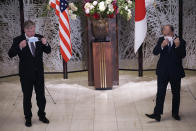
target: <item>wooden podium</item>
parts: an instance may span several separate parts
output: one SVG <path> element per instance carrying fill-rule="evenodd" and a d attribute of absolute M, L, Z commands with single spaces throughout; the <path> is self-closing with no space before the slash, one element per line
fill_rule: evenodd
<path fill-rule="evenodd" d="M 94 79 L 94 84 L 96 89 L 103 90 L 108 89 L 112 89 L 113 83 L 113 77 L 112 60 L 112 43 L 110 42 L 94 42 L 92 43 L 93 47 L 93 61 Z"/>
<path fill-rule="evenodd" d="M 91 30 L 91 22 L 88 18 L 87 20 L 87 24 L 88 24 L 87 30 L 88 36 L 87 35 L 88 47 L 88 85 L 91 86 L 95 86 L 97 90 L 98 89 L 110 89 L 113 87 L 111 86 L 110 85 L 110 81 L 112 78 L 112 85 L 119 85 L 119 65 L 118 58 L 119 60 L 118 51 L 118 29 L 117 18 L 114 18 L 109 20 L 109 30 L 110 34 L 109 39 L 110 42 L 95 42 Z M 106 50 L 105 55 L 105 59 L 108 59 L 110 54 L 109 52 L 111 51 L 112 56 L 109 62 L 105 62 L 108 63 L 104 66 L 110 65 L 110 62 L 112 62 L 112 66 L 106 69 L 107 74 L 105 78 L 106 78 L 106 80 L 104 78 L 102 81 L 105 80 L 105 81 L 104 83 L 108 81 L 108 86 L 107 83 L 105 87 L 108 87 L 106 88 L 102 88 L 104 87 L 103 85 L 99 87 L 97 84 L 97 80 L 101 83 L 101 82 L 97 77 L 100 79 L 99 72 L 104 70 L 100 70 L 100 64 L 98 68 L 97 66 L 99 65 L 94 65 L 94 62 L 100 62 L 96 60 L 100 57 L 101 58 L 102 58 L 100 53 L 97 53 L 96 58 L 94 58 L 94 53 L 98 51 L 99 48 L 103 48 L 102 51 Z M 109 78 L 109 75 L 112 71 L 112 74 Z M 111 72 L 107 72 L 110 70 L 112 70 Z M 98 47 L 101 46 L 103 47 Z M 96 66 L 95 68 L 93 67 Z M 96 72 L 96 76 L 95 74 Z M 94 78 L 95 76 L 96 78 Z M 96 51 L 93 51 L 94 50 Z"/>

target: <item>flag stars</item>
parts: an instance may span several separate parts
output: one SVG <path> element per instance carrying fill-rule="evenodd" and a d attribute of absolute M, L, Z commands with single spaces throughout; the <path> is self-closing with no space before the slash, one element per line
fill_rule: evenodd
<path fill-rule="evenodd" d="M 62 13 L 68 6 L 68 4 L 67 0 L 60 0 L 60 9 Z"/>

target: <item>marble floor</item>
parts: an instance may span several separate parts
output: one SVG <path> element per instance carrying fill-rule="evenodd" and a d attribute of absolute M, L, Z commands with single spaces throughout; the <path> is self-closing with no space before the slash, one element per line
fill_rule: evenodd
<path fill-rule="evenodd" d="M 196 72 L 187 71 L 187 77 L 182 80 L 181 102 L 180 113 L 182 120 L 178 121 L 173 120 L 171 116 L 171 92 L 170 87 L 168 87 L 163 116 L 161 122 L 156 122 L 145 117 L 144 113 L 152 113 L 154 106 L 154 100 L 156 93 L 156 77 L 153 72 L 144 72 L 144 77 L 142 78 L 137 77 L 137 72 L 125 71 L 120 71 L 120 85 L 112 90 L 102 91 L 98 90 L 94 90 L 94 87 L 89 87 L 87 83 L 87 72 L 71 73 L 69 75 L 69 79 L 67 80 L 62 79 L 62 75 L 56 74 L 51 74 L 45 75 L 45 79 L 47 88 L 56 102 L 55 105 L 46 90 L 46 97 L 47 101 L 46 112 L 51 124 L 45 125 L 38 120 L 37 113 L 37 109 L 35 97 L 35 93 L 33 93 L 32 101 L 33 105 L 32 110 L 33 114 L 32 123 L 33 124 L 31 128 L 26 128 L 24 124 L 24 120 L 22 104 L 22 94 L 18 76 L 0 79 L 0 131 L 196 131 L 196 101 L 193 96 L 196 96 Z"/>

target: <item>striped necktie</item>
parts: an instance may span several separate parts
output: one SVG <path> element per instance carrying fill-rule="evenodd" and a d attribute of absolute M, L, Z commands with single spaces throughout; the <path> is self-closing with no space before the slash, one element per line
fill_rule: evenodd
<path fill-rule="evenodd" d="M 32 54 L 34 57 L 35 55 L 35 46 L 33 42 L 30 43 Z"/>
<path fill-rule="evenodd" d="M 171 42 L 169 42 L 168 47 L 168 52 L 172 51 L 171 50 Z"/>

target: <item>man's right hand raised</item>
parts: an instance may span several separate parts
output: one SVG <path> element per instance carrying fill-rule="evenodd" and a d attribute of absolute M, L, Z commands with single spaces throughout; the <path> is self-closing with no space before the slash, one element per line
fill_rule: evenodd
<path fill-rule="evenodd" d="M 20 42 L 19 46 L 21 49 L 25 47 L 26 47 L 27 43 L 26 44 L 26 40 L 24 40 Z"/>
<path fill-rule="evenodd" d="M 169 40 L 167 39 L 166 39 L 162 42 L 161 47 L 163 48 L 169 44 Z"/>

